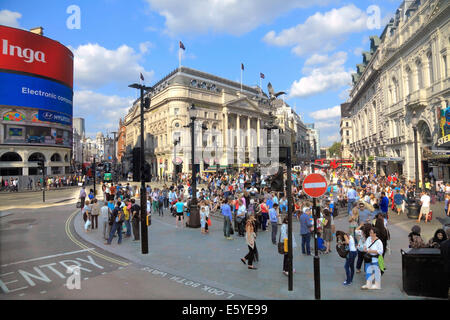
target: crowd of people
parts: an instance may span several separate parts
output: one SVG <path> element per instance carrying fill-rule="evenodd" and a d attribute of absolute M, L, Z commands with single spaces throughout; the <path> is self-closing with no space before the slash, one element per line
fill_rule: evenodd
<path fill-rule="evenodd" d="M 11 177 L 7 178 L 1 177 L 0 183 L 0 191 L 9 192 L 17 192 L 25 190 L 30 191 L 37 190 L 41 190 L 44 185 L 44 181 L 42 177 L 38 176 L 34 177 L 29 176 L 20 180 L 16 176 L 16 178 Z M 88 176 L 84 175 L 66 175 L 62 176 L 45 176 L 45 186 L 47 191 L 52 190 L 59 189 L 63 187 L 69 187 L 85 185 L 89 184 L 91 181 Z"/>
<path fill-rule="evenodd" d="M 363 172 L 347 168 L 336 170 L 318 170 L 329 182 L 327 193 L 320 200 L 320 214 L 314 222 L 313 206 L 310 199 L 302 189 L 302 182 L 305 176 L 311 173 L 311 168 L 305 167 L 292 173 L 293 216 L 300 225 L 299 230 L 301 253 L 306 256 L 311 256 L 311 241 L 315 223 L 318 234 L 318 248 L 321 254 L 333 253 L 332 241 L 336 240 L 336 244 L 345 249 L 343 253 L 338 252 L 345 260 L 344 266 L 346 278 L 342 285 L 347 286 L 352 285 L 354 273 L 361 273 L 363 262 L 367 282 L 360 289 L 381 289 L 381 276 L 387 268 L 384 264 L 384 256 L 390 249 L 389 215 L 405 215 L 405 206 L 419 198 L 420 216 L 416 222 L 420 223 L 422 216 L 428 221 L 430 217 L 430 205 L 437 201 L 445 201 L 445 214 L 450 216 L 450 184 L 440 187 L 435 193 L 425 190 L 418 194 L 413 181 L 408 181 L 398 175 L 378 176 L 373 172 Z M 225 239 L 234 240 L 233 235 L 244 238 L 249 252 L 240 260 L 251 270 L 257 269 L 258 253 L 256 242 L 258 232 L 271 231 L 270 238 L 274 245 L 282 243 L 283 253 L 282 272 L 288 277 L 287 224 L 288 201 L 285 193 L 270 190 L 270 177 L 246 170 L 233 174 L 221 173 L 196 175 L 198 186 L 196 195 L 200 215 L 201 233 L 206 235 L 210 233 L 211 214 L 223 216 L 223 234 Z M 102 184 L 103 200 L 101 205 L 91 189 L 88 194 L 83 186 L 80 195 L 86 232 L 101 226 L 105 243 L 109 245 L 115 236 L 120 243 L 124 233 L 126 238 L 133 236 L 135 241 L 139 240 L 141 213 L 140 207 L 135 201 L 138 197 L 138 189 L 128 184 Z M 151 225 L 151 215 L 172 215 L 175 219 L 175 228 L 181 229 L 190 224 L 190 204 L 192 196 L 191 176 L 183 173 L 178 182 L 158 187 L 146 186 L 146 224 Z M 410 235 L 411 247 L 427 246 L 436 247 L 449 238 L 443 229 L 437 230 L 435 235 L 427 244 L 420 238 L 420 227 L 416 226 Z M 336 230 L 335 218 L 341 214 L 348 222 L 348 231 Z M 293 248 L 298 247 L 294 235 Z"/>

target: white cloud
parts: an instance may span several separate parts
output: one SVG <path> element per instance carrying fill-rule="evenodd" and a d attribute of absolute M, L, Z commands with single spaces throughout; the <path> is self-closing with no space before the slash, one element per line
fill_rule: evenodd
<path fill-rule="evenodd" d="M 16 28 L 20 28 L 20 24 L 18 20 L 22 17 L 22 14 L 4 9 L 5 10 L 0 10 L 0 25 L 3 25 Z"/>
<path fill-rule="evenodd" d="M 336 142 L 340 142 L 341 138 L 339 133 L 337 133 L 333 135 L 328 135 L 327 138 L 327 142 L 333 143 Z"/>
<path fill-rule="evenodd" d="M 140 52 L 141 54 L 145 54 L 149 52 L 149 50 L 153 48 L 154 46 L 154 44 L 152 42 L 148 41 L 144 42 L 139 44 Z"/>
<path fill-rule="evenodd" d="M 368 29 L 367 24 L 367 14 L 352 4 L 338 9 L 335 8 L 330 11 L 323 13 L 318 12 L 308 18 L 304 23 L 288 29 L 283 30 L 277 34 L 273 30 L 267 33 L 263 39 L 266 43 L 277 46 L 293 46 L 292 50 L 295 54 L 300 56 L 319 51 L 325 52 L 334 50 L 339 43 L 341 43 L 345 35 L 351 33 L 360 32 Z"/>
<path fill-rule="evenodd" d="M 234 35 L 240 35 L 250 31 L 262 24 L 269 23 L 282 14 L 296 8 L 304 8 L 312 5 L 310 0 L 285 0 L 281 2 L 270 0 L 246 0 L 244 1 L 236 0 L 147 0 L 151 8 L 166 18 L 166 32 L 172 35 L 179 34 L 218 32 L 222 32 Z M 313 5 L 322 5 L 331 1 L 329 0 L 316 0 Z"/>
<path fill-rule="evenodd" d="M 306 75 L 293 83 L 289 91 L 289 97 L 306 97 L 316 95 L 326 91 L 339 89 L 341 87 L 350 83 L 351 79 L 352 70 L 345 70 L 344 65 L 347 59 L 347 54 L 344 52 L 338 52 L 331 56 L 315 54 L 305 62 L 305 66 L 302 70 L 302 73 Z"/>
<path fill-rule="evenodd" d="M 95 124 L 95 128 L 90 127 L 89 130 L 104 131 L 105 128 L 118 128 L 119 119 L 124 117 L 126 115 L 134 100 L 132 97 L 122 97 L 115 95 L 106 95 L 89 90 L 74 91 L 74 117 L 83 117 Z"/>
<path fill-rule="evenodd" d="M 150 81 L 154 75 L 154 71 L 147 71 L 140 63 L 142 56 L 150 47 L 150 43 L 142 43 L 140 46 L 141 53 L 136 53 L 134 49 L 126 45 L 121 46 L 115 50 L 110 50 L 103 47 L 98 44 L 90 44 L 82 45 L 77 48 L 70 48 L 74 54 L 74 72 L 75 84 L 82 89 L 96 89 L 109 84 L 114 84 L 120 87 L 126 88 L 128 84 L 139 81 L 139 73 L 144 75 L 146 82 Z"/>
<path fill-rule="evenodd" d="M 341 116 L 341 109 L 340 105 L 338 105 L 331 108 L 324 109 L 313 112 L 312 112 L 308 115 L 313 118 L 315 120 L 322 120 L 339 117 Z"/>

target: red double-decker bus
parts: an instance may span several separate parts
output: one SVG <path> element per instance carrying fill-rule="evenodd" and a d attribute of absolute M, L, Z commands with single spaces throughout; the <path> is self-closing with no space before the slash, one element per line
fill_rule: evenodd
<path fill-rule="evenodd" d="M 323 158 L 321 159 L 317 159 L 313 162 L 317 165 L 324 166 L 328 166 L 333 169 L 338 169 L 336 168 L 343 167 L 352 168 L 354 164 L 353 163 L 352 159 L 327 159 Z"/>

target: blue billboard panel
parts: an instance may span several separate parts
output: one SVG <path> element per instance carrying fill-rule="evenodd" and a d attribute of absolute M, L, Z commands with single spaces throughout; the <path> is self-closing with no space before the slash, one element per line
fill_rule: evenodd
<path fill-rule="evenodd" d="M 72 125 L 72 121 L 71 117 L 59 112 L 48 111 L 44 110 L 39 110 L 38 115 L 38 120 L 59 123 L 65 125 Z"/>
<path fill-rule="evenodd" d="M 24 107 L 35 108 L 54 112 L 60 115 L 63 114 L 71 118 L 73 114 L 73 91 L 69 87 L 50 80 L 25 75 L 10 73 L 0 72 L 0 105 L 16 107 Z"/>

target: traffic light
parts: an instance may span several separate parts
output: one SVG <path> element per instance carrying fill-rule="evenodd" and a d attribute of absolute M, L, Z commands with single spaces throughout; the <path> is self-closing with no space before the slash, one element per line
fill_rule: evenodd
<path fill-rule="evenodd" d="M 149 109 L 150 107 L 150 99 L 149 97 L 145 97 L 143 100 L 143 106 L 145 109 Z"/>
<path fill-rule="evenodd" d="M 283 192 L 284 190 L 284 185 L 283 168 L 281 167 L 279 167 L 278 172 L 271 177 L 270 185 L 271 191 L 276 191 Z"/>
<path fill-rule="evenodd" d="M 44 161 L 38 161 L 37 163 L 39 168 L 42 170 L 46 169 L 45 168 Z"/>

